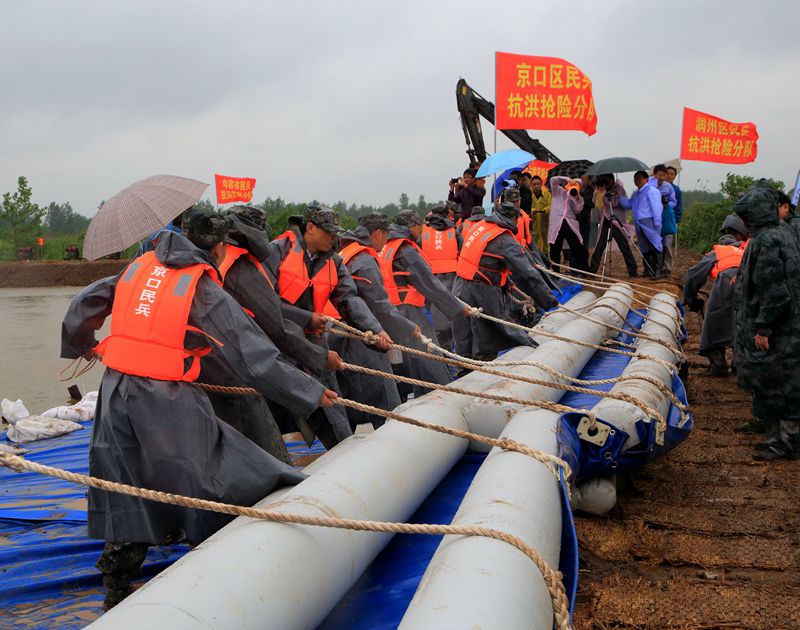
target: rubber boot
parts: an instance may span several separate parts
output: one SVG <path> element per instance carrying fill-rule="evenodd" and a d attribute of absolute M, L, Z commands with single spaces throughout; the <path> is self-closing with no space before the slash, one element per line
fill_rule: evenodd
<path fill-rule="evenodd" d="M 654 269 L 655 271 L 653 277 L 654 280 L 660 279 L 664 277 L 663 267 L 664 265 L 664 252 L 657 252 L 653 252 L 654 262 Z"/>
<path fill-rule="evenodd" d="M 643 276 L 646 277 L 652 277 L 655 268 L 653 264 L 652 257 L 652 250 L 642 254 L 643 259 L 644 263 Z"/>
<path fill-rule="evenodd" d="M 761 420 L 756 418 L 751 421 L 734 428 L 734 432 L 749 434 L 766 434 L 767 430 L 767 425 Z M 764 446 L 768 446 L 765 442 Z"/>
<path fill-rule="evenodd" d="M 106 588 L 103 610 L 107 611 L 114 607 L 133 592 L 132 581 L 138 574 L 147 552 L 149 544 L 143 543 L 120 543 L 106 542 L 103 552 L 96 565 L 103 575 L 103 584 Z"/>
<path fill-rule="evenodd" d="M 709 368 L 710 375 L 716 377 L 726 377 L 729 373 L 724 348 L 720 349 L 715 349 L 708 352 Z"/>

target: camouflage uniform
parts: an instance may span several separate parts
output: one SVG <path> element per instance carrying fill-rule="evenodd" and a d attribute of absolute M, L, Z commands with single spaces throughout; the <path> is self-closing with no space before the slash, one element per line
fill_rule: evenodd
<path fill-rule="evenodd" d="M 740 266 L 735 287 L 735 333 L 734 350 L 739 386 L 753 393 L 752 410 L 754 416 L 763 420 L 768 425 L 768 450 L 753 455 L 761 459 L 796 456 L 800 447 L 800 391 L 793 377 L 800 367 L 800 247 L 793 230 L 778 218 L 776 192 L 761 181 L 749 190 L 732 207 L 751 231 L 751 239 Z M 757 350 L 753 340 L 756 334 L 768 337 L 769 350 Z"/>

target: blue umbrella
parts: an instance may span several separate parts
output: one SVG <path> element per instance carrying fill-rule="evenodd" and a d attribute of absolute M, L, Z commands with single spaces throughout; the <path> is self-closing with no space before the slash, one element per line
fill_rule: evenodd
<path fill-rule="evenodd" d="M 519 149 L 513 149 L 495 153 L 487 158 L 481 165 L 475 177 L 485 177 L 515 167 L 523 167 L 536 158 L 533 154 Z"/>

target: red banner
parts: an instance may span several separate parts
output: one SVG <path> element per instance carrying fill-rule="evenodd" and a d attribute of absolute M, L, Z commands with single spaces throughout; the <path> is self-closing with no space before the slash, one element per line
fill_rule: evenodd
<path fill-rule="evenodd" d="M 533 160 L 522 171 L 529 173 L 532 177 L 538 175 L 543 181 L 547 181 L 548 171 L 558 165 L 555 163 L 551 163 L 540 160 Z"/>
<path fill-rule="evenodd" d="M 256 179 L 252 178 L 236 178 L 215 174 L 215 178 L 217 194 L 217 204 L 223 204 L 237 202 L 251 202 L 253 195 L 253 190 L 256 184 Z"/>
<path fill-rule="evenodd" d="M 759 137 L 755 125 L 751 123 L 733 123 L 711 115 L 684 107 L 683 128 L 681 147 L 681 159 L 733 164 L 742 164 L 755 161 L 757 154 L 757 141 Z"/>
<path fill-rule="evenodd" d="M 578 130 L 590 135 L 596 134 L 597 118 L 592 93 L 592 84 L 588 77 L 572 64 L 562 59 L 549 57 L 528 56 L 496 52 L 496 123 L 498 129 Z"/>

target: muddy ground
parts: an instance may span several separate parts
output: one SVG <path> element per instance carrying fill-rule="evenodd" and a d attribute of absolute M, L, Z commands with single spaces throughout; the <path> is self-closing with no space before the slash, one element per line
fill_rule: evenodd
<path fill-rule="evenodd" d="M 73 286 L 80 287 L 88 285 L 98 279 L 116 274 L 127 265 L 128 260 L 66 261 L 46 260 L 44 261 L 26 261 L 0 262 L 0 288 L 67 286 Z"/>
<path fill-rule="evenodd" d="M 750 420 L 750 397 L 736 387 L 735 376 L 711 378 L 702 367 L 693 367 L 686 385 L 696 427 L 686 442 L 663 459 L 620 482 L 618 506 L 605 517 L 575 515 L 581 556 L 580 588 L 576 604 L 576 630 L 624 628 L 650 629 L 800 629 L 800 461 L 763 464 L 750 459 L 755 443 L 764 437 L 734 433 L 734 427 Z M 687 317 L 688 332 L 687 353 L 698 363 L 705 361 L 697 355 L 701 319 L 692 312 Z M 682 252 L 674 276 L 678 282 L 687 266 L 699 258 L 696 253 Z"/>

